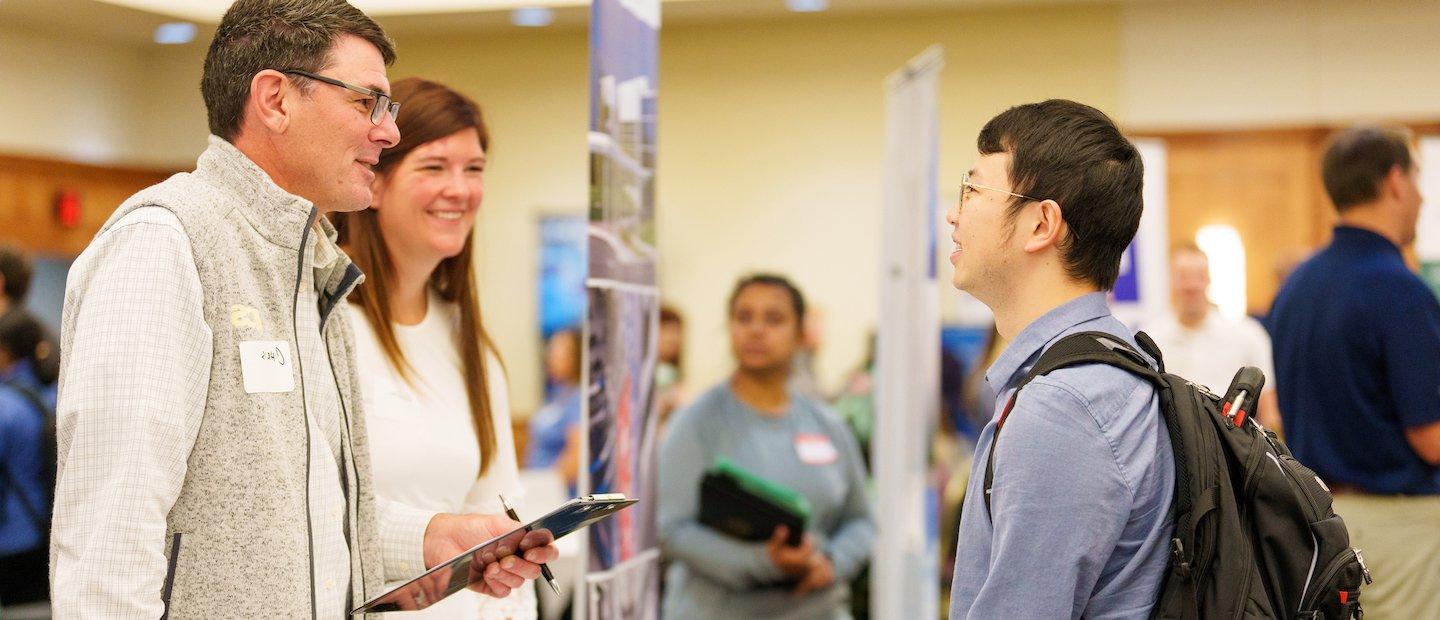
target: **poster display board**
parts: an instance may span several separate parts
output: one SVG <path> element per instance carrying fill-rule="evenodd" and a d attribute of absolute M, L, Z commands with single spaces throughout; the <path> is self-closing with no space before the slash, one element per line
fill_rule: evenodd
<path fill-rule="evenodd" d="M 658 422 L 653 386 L 658 334 L 659 295 L 656 287 L 655 196 L 657 61 L 659 0 L 596 0 L 592 3 L 589 131 L 590 173 L 586 330 L 584 464 L 580 484 L 582 493 L 621 493 L 641 500 L 637 506 L 589 528 L 587 564 L 575 608 L 585 618 L 646 620 L 658 617 L 660 571 L 655 513 Z"/>
<path fill-rule="evenodd" d="M 882 229 L 882 260 L 876 370 L 876 429 L 872 454 L 876 506 L 884 506 L 877 521 L 877 532 L 872 570 L 872 618 L 938 618 L 938 564 L 936 520 L 928 515 L 929 443 L 937 424 L 940 402 L 940 321 L 936 245 L 939 239 L 938 152 L 939 127 L 938 94 L 939 71 L 943 68 L 943 51 L 938 46 L 929 48 L 886 79 L 886 140 Z"/>

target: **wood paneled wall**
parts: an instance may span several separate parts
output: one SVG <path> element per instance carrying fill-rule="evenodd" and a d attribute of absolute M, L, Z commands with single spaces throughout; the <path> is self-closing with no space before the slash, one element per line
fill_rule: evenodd
<path fill-rule="evenodd" d="M 1293 266 L 1301 257 L 1327 243 L 1336 215 L 1321 182 L 1320 163 L 1328 137 L 1337 127 L 1317 126 L 1300 128 L 1224 131 L 1136 132 L 1137 136 L 1161 138 L 1167 143 L 1168 226 L 1171 243 L 1194 239 L 1197 231 L 1206 225 L 1228 225 L 1237 229 L 1246 250 L 1247 301 L 1252 314 L 1266 312 L 1280 284 L 1279 269 L 1284 265 Z M 1440 133 L 1440 123 L 1407 123 L 1418 134 Z"/>
<path fill-rule="evenodd" d="M 134 168 L 97 166 L 40 158 L 0 155 L 0 239 L 30 253 L 67 257 L 78 256 L 113 211 L 132 193 L 166 179 L 174 171 Z M 63 190 L 75 190 L 79 195 L 82 211 L 78 225 L 72 229 L 62 227 L 56 214 L 57 197 Z"/>

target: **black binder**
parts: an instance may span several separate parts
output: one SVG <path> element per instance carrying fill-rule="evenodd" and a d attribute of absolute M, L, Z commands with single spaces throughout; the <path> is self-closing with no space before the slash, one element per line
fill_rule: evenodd
<path fill-rule="evenodd" d="M 785 525 L 788 529 L 787 543 L 792 546 L 801 545 L 809 512 L 802 506 L 787 505 L 755 490 L 755 480 L 745 480 L 746 474 L 724 462 L 717 469 L 706 473 L 701 482 L 699 522 L 729 536 L 746 541 L 768 541 L 777 525 Z"/>

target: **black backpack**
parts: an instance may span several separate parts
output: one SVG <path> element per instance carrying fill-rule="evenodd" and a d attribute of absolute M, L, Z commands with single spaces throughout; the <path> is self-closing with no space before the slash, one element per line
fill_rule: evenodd
<path fill-rule="evenodd" d="M 1344 521 L 1332 511 L 1332 494 L 1316 474 L 1296 460 L 1276 435 L 1249 416 L 1265 380 L 1258 368 L 1242 368 L 1223 399 L 1200 385 L 1164 371 L 1162 356 L 1153 341 L 1141 331 L 1135 340 L 1160 368 L 1156 372 L 1127 342 L 1099 331 L 1068 335 L 1045 351 L 1014 394 L 1036 377 L 1069 366 L 1106 363 L 1152 382 L 1160 399 L 1160 409 L 1173 446 L 1176 482 L 1171 512 L 1175 524 L 1168 567 L 1152 618 L 1176 619 L 1249 618 L 1359 619 L 1363 616 L 1359 601 L 1360 587 L 1372 581 L 1359 549 L 1352 548 Z M 985 474 L 984 488 L 987 513 L 993 480 L 994 454 L 1004 417 L 1015 404 L 1013 395 L 996 429 Z"/>

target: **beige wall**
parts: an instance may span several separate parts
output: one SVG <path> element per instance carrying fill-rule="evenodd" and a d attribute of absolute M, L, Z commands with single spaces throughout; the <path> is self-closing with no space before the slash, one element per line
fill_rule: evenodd
<path fill-rule="evenodd" d="M 1427 0 L 1380 0 L 1366 3 L 1347 0 L 1278 0 L 1263 2 L 1223 0 L 1212 2 L 1140 2 L 1124 5 L 1121 117 L 1132 127 L 1169 129 L 1293 125 L 1364 119 L 1434 120 L 1440 117 L 1440 80 L 1435 79 L 1436 58 L 1440 58 L 1440 3 Z"/>
<path fill-rule="evenodd" d="M 932 43 L 944 45 L 947 65 L 940 82 L 942 198 L 954 198 L 953 185 L 974 158 L 974 136 L 983 122 L 1010 104 L 1049 97 L 1071 97 L 1113 110 L 1116 100 L 1117 22 L 1113 7 L 1084 7 L 912 15 L 879 19 L 803 20 L 723 27 L 669 27 L 662 39 L 660 174 L 661 288 L 686 314 L 691 387 L 706 388 L 731 369 L 724 302 L 734 279 L 758 268 L 791 274 L 823 316 L 826 339 L 817 362 L 821 382 L 831 389 L 864 358 L 866 339 L 876 320 L 884 137 L 884 77 Z"/>
<path fill-rule="evenodd" d="M 1366 3 L 1316 2 L 1146 2 L 893 14 L 858 18 L 808 14 L 769 21 L 666 25 L 662 31 L 659 186 L 661 287 L 686 315 L 691 386 L 701 390 L 722 378 L 730 366 L 723 303 L 732 281 L 747 270 L 767 269 L 792 274 L 823 314 L 828 338 L 819 361 L 822 381 L 831 386 L 862 357 L 865 336 L 875 321 L 883 135 L 883 78 L 933 42 L 945 46 L 947 66 L 942 75 L 941 197 L 954 200 L 953 184 L 973 158 L 973 136 L 984 120 L 1011 104 L 1058 95 L 1094 103 L 1133 128 L 1230 127 L 1361 117 L 1440 118 L 1440 85 L 1427 66 L 1440 50 L 1440 4 L 1419 1 Z M 587 31 L 578 29 L 486 32 L 467 37 L 397 37 L 401 56 L 391 76 L 423 75 L 452 83 L 483 102 L 496 135 L 480 232 L 483 305 L 511 372 L 515 406 L 524 412 L 538 405 L 541 383 L 536 321 L 537 219 L 541 214 L 582 212 L 586 197 Z M 179 48 L 131 47 L 14 30 L 0 23 L 0 75 L 6 76 L 7 100 L 0 118 L 0 151 L 57 155 L 83 161 L 188 167 L 204 143 L 204 115 L 197 88 L 204 42 Z M 953 317 L 958 296 L 946 289 L 945 306 Z"/>
<path fill-rule="evenodd" d="M 0 26 L 0 76 L 4 76 L 4 100 L 0 107 L 0 149 L 7 153 L 54 157 L 89 163 L 151 163 L 139 142 L 136 120 L 143 109 L 145 69 L 140 49 L 75 38 L 61 39 L 51 35 Z"/>

